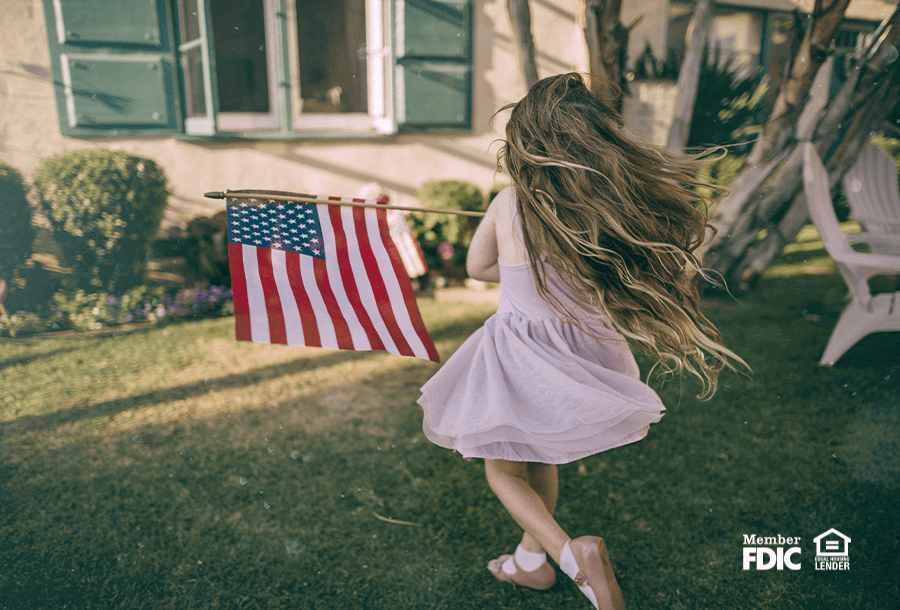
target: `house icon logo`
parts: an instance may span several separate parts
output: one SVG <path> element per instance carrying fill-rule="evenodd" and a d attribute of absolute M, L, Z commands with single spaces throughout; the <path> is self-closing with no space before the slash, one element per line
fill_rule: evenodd
<path fill-rule="evenodd" d="M 816 553 L 815 570 L 849 570 L 849 545 L 852 539 L 835 529 L 832 528 L 814 538 L 816 549 Z"/>

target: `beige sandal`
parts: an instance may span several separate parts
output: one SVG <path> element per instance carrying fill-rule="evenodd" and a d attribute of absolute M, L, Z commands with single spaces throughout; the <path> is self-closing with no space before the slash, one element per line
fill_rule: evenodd
<path fill-rule="evenodd" d="M 614 574 L 610 559 L 603 539 L 598 537 L 586 536 L 569 541 L 569 547 L 579 568 L 579 572 L 573 580 L 578 587 L 589 586 L 594 592 L 600 610 L 625 610 L 624 600 Z"/>
<path fill-rule="evenodd" d="M 555 583 L 556 579 L 556 575 L 555 571 L 549 563 L 545 561 L 540 567 L 530 572 L 522 569 L 517 563 L 513 555 L 503 555 L 498 558 L 490 561 L 487 566 L 489 571 L 501 582 L 508 582 L 539 590 L 545 590 L 551 588 Z M 517 571 L 513 574 L 508 574 L 502 570 L 503 564 L 511 557 Z"/>

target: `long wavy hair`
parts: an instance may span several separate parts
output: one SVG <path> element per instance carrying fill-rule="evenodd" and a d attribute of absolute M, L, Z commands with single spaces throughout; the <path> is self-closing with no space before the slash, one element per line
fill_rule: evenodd
<path fill-rule="evenodd" d="M 500 155 L 514 183 L 518 213 L 522 223 L 524 242 L 542 297 L 564 315 L 584 327 L 548 289 L 543 261 L 553 267 L 576 299 L 586 310 L 604 312 L 619 332 L 633 341 L 655 360 L 664 378 L 686 371 L 702 382 L 701 399 L 714 395 L 719 372 L 733 360 L 746 366 L 741 359 L 723 345 L 718 331 L 700 310 L 696 276 L 704 274 L 697 252 L 707 233 L 706 201 L 693 187 L 701 185 L 694 176 L 701 160 L 636 141 L 622 130 L 624 123 L 613 102 L 590 93 L 579 73 L 552 76 L 537 82 L 520 102 L 503 107 L 512 109 Z"/>

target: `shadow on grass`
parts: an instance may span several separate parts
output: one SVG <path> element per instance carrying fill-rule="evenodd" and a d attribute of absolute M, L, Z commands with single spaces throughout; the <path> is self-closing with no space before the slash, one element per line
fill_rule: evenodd
<path fill-rule="evenodd" d="M 28 364 L 37 360 L 51 358 L 72 352 L 79 348 L 76 346 L 71 347 L 55 349 L 43 352 L 31 353 L 7 359 L 0 360 L 0 371 L 6 368 L 14 366 Z"/>
<path fill-rule="evenodd" d="M 314 358 L 304 357 L 289 362 L 267 366 L 243 372 L 170 387 L 112 400 L 95 403 L 81 404 L 40 415 L 19 416 L 6 423 L 0 424 L 0 432 L 10 432 L 20 428 L 30 431 L 37 431 L 57 427 L 61 425 L 89 419 L 110 417 L 129 410 L 152 406 L 178 400 L 183 400 L 236 388 L 247 387 L 257 383 L 299 373 L 322 369 L 350 360 L 363 360 L 374 356 L 374 352 L 324 352 Z"/>
<path fill-rule="evenodd" d="M 176 429 L 158 423 L 123 432 L 111 428 L 75 436 L 60 447 L 17 447 L 18 463 L 0 470 L 0 608 L 67 608 L 73 599 L 85 607 L 139 609 L 164 607 L 377 610 L 587 608 L 576 589 L 564 579 L 542 594 L 497 583 L 483 568 L 490 558 L 514 548 L 519 531 L 487 488 L 481 467 L 424 441 L 415 396 L 428 371 L 411 365 L 389 375 L 377 372 L 338 382 L 348 407 L 315 433 L 289 423 L 296 401 L 184 422 Z M 857 430 L 855 450 L 863 451 L 872 426 L 897 423 L 882 411 L 860 418 L 838 407 L 846 400 L 857 407 L 892 385 L 874 379 L 862 401 L 834 392 L 844 378 L 836 371 L 810 366 L 825 394 L 813 402 L 778 405 L 772 400 L 785 386 L 766 369 L 766 385 L 724 387 L 718 404 L 688 405 L 653 428 L 646 440 L 561 467 L 561 501 L 556 516 L 572 535 L 595 533 L 606 537 L 630 609 L 694 610 L 698 608 L 814 610 L 837 607 L 882 610 L 898 592 L 891 565 L 899 551 L 895 513 L 898 488 L 862 480 L 839 459 L 822 459 L 833 451 L 830 437 L 844 429 Z M 803 536 L 802 569 L 799 573 L 741 571 L 742 534 Z M 812 537 L 833 526 L 853 537 L 852 573 L 824 574 L 812 570 Z M 303 397 L 304 406 L 333 400 L 332 386 Z M 420 528 L 381 522 L 373 513 L 419 524 Z"/>
<path fill-rule="evenodd" d="M 248 386 L 254 373 L 261 381 L 295 373 L 322 377 L 322 368 L 375 354 L 322 353 L 322 358 L 299 360 L 220 378 L 212 388 L 201 382 L 147 393 L 77 408 L 76 418 L 97 420 L 63 436 L 48 430 L 64 420 L 40 415 L 29 421 L 47 435 L 29 435 L 30 425 L 6 428 L 0 454 L 0 608 L 258 608 L 366 610 L 588 608 L 578 591 L 562 577 L 551 591 L 540 593 L 499 584 L 484 570 L 488 560 L 515 547 L 520 532 L 485 485 L 482 465 L 428 444 L 422 434 L 417 389 L 434 369 L 412 361 L 384 360 L 337 378 L 301 397 L 290 392 L 260 407 L 221 411 L 202 418 L 170 417 L 123 430 L 107 424 L 102 415 Z M 834 275 L 767 279 L 733 306 L 710 311 L 727 344 L 755 366 L 752 380 L 724 374 L 718 395 L 705 404 L 684 396 L 678 409 L 678 383 L 659 389 L 670 410 L 643 441 L 560 467 L 559 521 L 571 535 L 600 534 L 606 539 L 630 610 L 886 609 L 900 596 L 895 566 L 900 547 L 897 427 L 900 361 L 876 356 L 894 353 L 900 334 L 872 335 L 831 368 L 816 365 L 840 311 L 845 288 Z M 743 535 L 802 537 L 801 571 L 742 571 Z M 816 572 L 812 538 L 833 527 L 853 538 L 849 572 Z M 457 318 L 429 305 L 434 337 L 451 347 L 481 325 L 486 308 L 459 309 L 469 313 Z M 421 525 L 413 527 L 381 522 L 373 513 Z M 209 330 L 185 328 L 184 337 Z"/>

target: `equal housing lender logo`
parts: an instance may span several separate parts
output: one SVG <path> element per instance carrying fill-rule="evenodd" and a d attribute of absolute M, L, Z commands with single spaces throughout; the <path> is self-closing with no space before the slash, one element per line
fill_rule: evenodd
<path fill-rule="evenodd" d="M 786 537 L 780 534 L 776 536 L 760 536 L 743 534 L 743 570 L 785 570 L 801 570 L 801 537 Z M 849 546 L 851 538 L 832 528 L 814 538 L 816 553 L 814 566 L 816 570 L 849 570 Z"/>
<path fill-rule="evenodd" d="M 833 528 L 827 531 L 814 538 L 816 550 L 815 570 L 849 570 L 849 545 L 852 539 Z"/>

